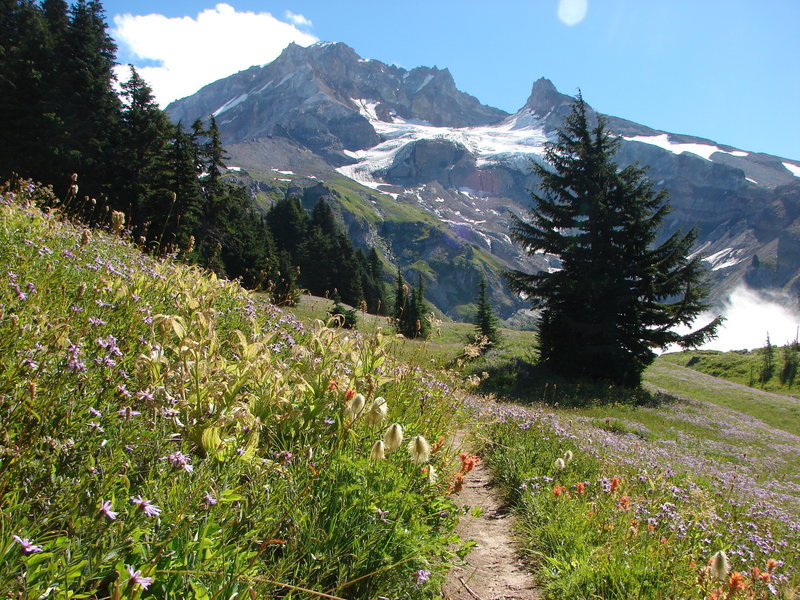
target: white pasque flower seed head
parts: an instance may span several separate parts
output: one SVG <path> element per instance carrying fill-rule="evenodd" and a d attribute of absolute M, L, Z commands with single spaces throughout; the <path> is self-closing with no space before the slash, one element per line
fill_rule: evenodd
<path fill-rule="evenodd" d="M 430 457 L 430 447 L 426 439 L 422 436 L 414 436 L 409 443 L 409 453 L 413 462 L 424 463 L 428 461 Z"/>
<path fill-rule="evenodd" d="M 713 555 L 710 566 L 711 574 L 716 580 L 724 580 L 726 577 L 730 569 L 728 559 L 726 554 L 724 551 L 720 550 Z"/>
<path fill-rule="evenodd" d="M 371 454 L 371 458 L 373 461 L 382 460 L 385 458 L 385 445 L 382 440 L 378 440 L 372 445 Z"/>
<path fill-rule="evenodd" d="M 358 393 L 346 404 L 344 411 L 345 420 L 349 423 L 351 423 L 357 419 L 364 409 L 365 403 L 365 399 L 362 394 Z"/>
<path fill-rule="evenodd" d="M 397 449 L 401 445 L 403 437 L 403 432 L 402 427 L 398 424 L 392 424 L 385 433 L 383 439 L 385 446 L 387 452 L 391 452 Z"/>
<path fill-rule="evenodd" d="M 384 421 L 388 415 L 388 406 L 385 399 L 382 397 L 377 397 L 373 402 L 366 416 L 365 420 L 367 425 L 370 426 L 378 425 Z"/>

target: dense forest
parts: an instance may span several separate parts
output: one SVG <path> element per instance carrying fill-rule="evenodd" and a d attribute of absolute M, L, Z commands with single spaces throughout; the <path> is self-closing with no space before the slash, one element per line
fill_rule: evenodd
<path fill-rule="evenodd" d="M 309 215 L 296 196 L 278 199 L 267 214 L 257 212 L 245 189 L 225 182 L 226 156 L 215 121 L 172 124 L 155 102 L 151 89 L 132 66 L 128 80 L 117 84 L 114 72 L 116 47 L 108 32 L 101 2 L 81 0 L 70 5 L 62 0 L 25 1 L 16 0 L 0 2 L 0 111 L 8 123 L 0 133 L 0 179 L 27 177 L 51 186 L 68 216 L 96 225 L 109 225 L 113 212 L 141 247 L 157 254 L 175 254 L 252 288 L 268 290 L 276 302 L 292 302 L 301 288 L 376 312 L 387 313 L 384 273 L 380 257 L 373 248 L 355 248 L 338 223 L 330 206 L 321 199 Z"/>

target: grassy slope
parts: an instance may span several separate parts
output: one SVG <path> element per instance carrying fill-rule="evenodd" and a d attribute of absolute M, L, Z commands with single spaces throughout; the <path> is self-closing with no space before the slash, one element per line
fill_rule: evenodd
<path fill-rule="evenodd" d="M 687 366 L 697 371 L 743 385 L 792 396 L 800 398 L 800 381 L 785 385 L 780 382 L 780 375 L 784 362 L 783 348 L 775 347 L 773 357 L 774 367 L 772 376 L 764 382 L 759 382 L 759 374 L 763 366 L 765 352 L 763 348 L 747 351 L 724 352 L 704 350 L 689 351 L 665 354 L 661 357 L 662 361 L 681 366 Z"/>
<path fill-rule="evenodd" d="M 310 322 L 304 324 L 232 284 L 185 266 L 150 259 L 120 239 L 99 231 L 85 237 L 80 229 L 17 203 L 30 203 L 40 192 L 26 187 L 0 191 L 0 270 L 5 280 L 0 292 L 0 589 L 0 597 L 107 597 L 212 598 L 242 596 L 305 598 L 322 591 L 340 598 L 433 598 L 457 542 L 451 535 L 456 515 L 446 493 L 457 462 L 446 449 L 433 454 L 425 468 L 412 461 L 406 443 L 419 434 L 434 441 L 460 427 L 462 394 L 443 379 L 391 358 L 391 338 L 334 331 Z M 351 423 L 347 390 L 364 392 L 368 410 L 378 396 L 386 399 L 389 419 L 380 424 L 361 417 Z M 373 459 L 371 449 L 392 421 L 405 430 L 404 445 L 381 460 Z M 424 586 L 418 572 L 432 571 Z"/>

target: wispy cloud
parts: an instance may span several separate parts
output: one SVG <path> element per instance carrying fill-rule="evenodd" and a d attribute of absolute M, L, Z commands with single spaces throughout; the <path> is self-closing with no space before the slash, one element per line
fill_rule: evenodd
<path fill-rule="evenodd" d="M 585 18 L 588 10 L 588 0 L 559 0 L 558 7 L 558 17 L 565 25 L 572 26 L 578 24 Z"/>
<path fill-rule="evenodd" d="M 136 66 L 140 73 L 153 89 L 156 99 L 162 107 L 171 101 L 191 94 L 207 84 L 256 64 L 264 64 L 273 60 L 291 42 L 306 46 L 318 41 L 316 37 L 297 28 L 298 23 L 308 28 L 312 23 L 301 15 L 292 15 L 293 24 L 282 21 L 265 12 L 238 12 L 229 4 L 219 3 L 212 9 L 203 10 L 195 17 L 168 18 L 159 14 L 136 16 L 128 14 L 114 16 L 112 34 L 120 47 L 120 55 Z M 118 77 L 125 81 L 130 74 L 126 66 L 119 68 Z"/>
<path fill-rule="evenodd" d="M 285 18 L 291 23 L 298 27 L 310 27 L 314 24 L 307 18 L 301 14 L 296 14 L 289 10 L 285 11 Z"/>
<path fill-rule="evenodd" d="M 719 331 L 716 339 L 707 343 L 703 348 L 726 351 L 741 349 L 752 349 L 764 346 L 768 334 L 773 345 L 783 345 L 794 340 L 800 321 L 800 314 L 786 306 L 788 300 L 740 286 L 732 291 L 725 304 L 722 313 L 726 320 Z M 711 314 L 697 318 L 696 325 L 703 325 L 711 319 Z"/>

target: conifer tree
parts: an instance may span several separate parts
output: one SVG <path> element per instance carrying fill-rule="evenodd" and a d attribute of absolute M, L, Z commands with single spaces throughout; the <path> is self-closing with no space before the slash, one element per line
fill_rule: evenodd
<path fill-rule="evenodd" d="M 395 286 L 395 291 L 392 315 L 398 331 L 401 331 L 401 325 L 403 318 L 403 316 L 407 310 L 409 291 L 409 289 L 403 277 L 400 269 L 398 268 Z"/>
<path fill-rule="evenodd" d="M 408 338 L 427 338 L 430 334 L 430 322 L 427 316 L 427 307 L 424 301 L 424 288 L 421 276 L 420 275 L 416 289 L 410 289 L 402 277 L 402 273 L 398 270 L 395 295 L 395 303 L 393 315 L 396 327 L 399 333 Z"/>
<path fill-rule="evenodd" d="M 771 343 L 769 334 L 767 333 L 766 341 L 764 349 L 763 349 L 761 365 L 759 373 L 759 380 L 763 387 L 773 376 L 775 368 L 775 363 L 774 359 L 775 351 L 774 347 Z"/>
<path fill-rule="evenodd" d="M 66 44 L 60 69 L 63 79 L 62 115 L 65 129 L 69 133 L 65 153 L 65 172 L 79 172 L 82 192 L 94 196 L 112 196 L 113 174 L 114 167 L 111 149 L 114 143 L 120 115 L 120 101 L 114 89 L 115 77 L 113 71 L 115 63 L 116 46 L 106 29 L 104 10 L 98 0 L 79 0 L 71 6 L 72 17 L 66 35 Z"/>
<path fill-rule="evenodd" d="M 474 322 L 477 334 L 486 338 L 492 347 L 500 344 L 501 340 L 501 336 L 498 325 L 497 319 L 487 297 L 486 290 L 487 286 L 484 278 L 482 278 L 479 287 L 479 295 L 477 299 L 478 307 Z"/>
<path fill-rule="evenodd" d="M 366 271 L 368 275 L 366 280 L 364 292 L 369 312 L 376 314 L 387 314 L 388 306 L 384 281 L 384 272 L 380 258 L 374 246 L 370 250 L 367 256 L 367 267 Z"/>
<path fill-rule="evenodd" d="M 309 219 L 299 200 L 295 197 L 287 196 L 277 201 L 270 209 L 267 214 L 267 222 L 277 247 L 288 252 L 294 265 L 298 264 L 299 255 L 298 250 L 301 243 L 306 237 Z"/>
<path fill-rule="evenodd" d="M 169 240 L 162 239 L 167 221 L 174 217 L 175 209 L 169 175 L 170 166 L 167 154 L 169 140 L 174 131 L 163 111 L 159 109 L 151 89 L 134 68 L 130 65 L 130 78 L 121 84 L 123 104 L 117 141 L 114 145 L 115 162 L 118 173 L 112 199 L 112 207 L 126 212 L 129 222 L 142 223 L 149 220 L 153 226 L 147 234 L 161 246 Z"/>
<path fill-rule="evenodd" d="M 511 289 L 533 299 L 543 309 L 539 323 L 539 361 L 557 373 L 638 387 L 643 370 L 656 358 L 651 348 L 663 348 L 674 343 L 686 348 L 699 345 L 714 335 L 720 319 L 686 336 L 675 332 L 676 325 L 689 325 L 706 307 L 704 300 L 707 293 L 699 256 L 688 257 L 696 238 L 695 232 L 676 233 L 658 246 L 654 243 L 668 209 L 666 192 L 657 192 L 638 165 L 622 168 L 612 159 L 619 142 L 607 132 L 603 117 L 591 128 L 586 106 L 580 94 L 554 143 L 546 145 L 545 157 L 551 168 L 535 165 L 540 191 L 531 195 L 535 205 L 527 221 L 514 216 L 511 235 L 530 253 L 541 251 L 558 256 L 562 270 L 532 274 L 516 271 L 507 274 Z"/>

